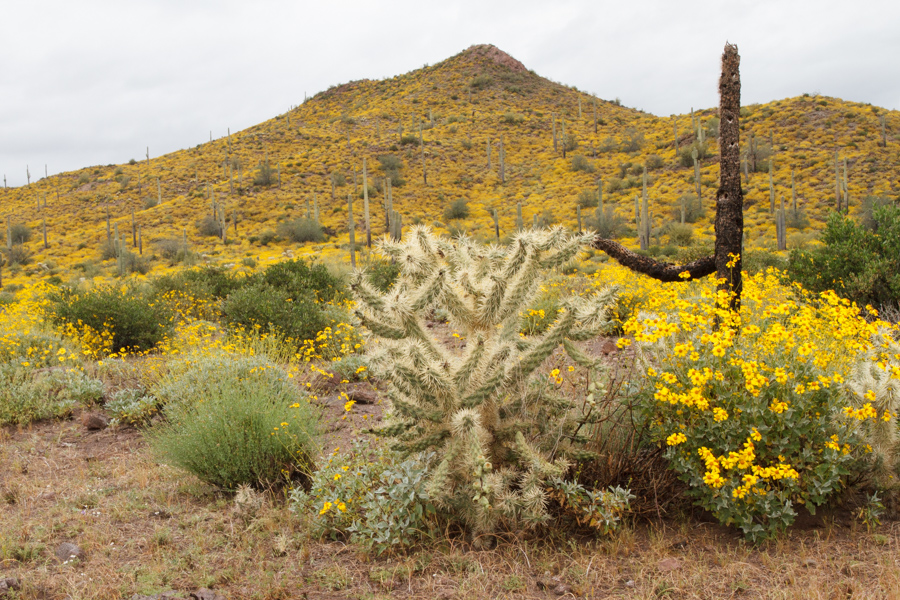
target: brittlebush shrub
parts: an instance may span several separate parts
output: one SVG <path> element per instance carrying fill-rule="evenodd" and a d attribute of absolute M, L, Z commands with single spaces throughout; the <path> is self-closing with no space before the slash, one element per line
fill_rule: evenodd
<path fill-rule="evenodd" d="M 222 354 L 190 359 L 171 366 L 171 372 L 151 392 L 164 406 L 165 422 L 147 433 L 151 446 L 162 460 L 192 473 L 205 482 L 226 490 L 236 490 L 241 484 L 264 488 L 291 481 L 304 485 L 312 472 L 318 417 L 318 413 L 284 370 L 264 358 Z"/>
<path fill-rule="evenodd" d="M 146 353 L 159 347 L 170 335 L 173 329 L 174 316 L 163 304 L 156 302 L 151 289 L 131 284 L 121 285 L 102 285 L 83 291 L 70 288 L 59 288 L 48 293 L 47 317 L 61 333 L 78 341 L 84 353 L 95 358 L 116 354 Z"/>
<path fill-rule="evenodd" d="M 779 276 L 774 270 L 745 279 L 740 315 L 718 308 L 711 282 L 692 282 L 685 296 L 678 298 L 676 289 L 664 288 L 647 303 L 660 312 L 643 312 L 624 323 L 625 332 L 632 334 L 645 361 L 644 380 L 639 396 L 657 442 L 664 446 L 671 466 L 689 486 L 689 496 L 724 523 L 740 527 L 750 541 L 769 537 L 792 523 L 800 506 L 813 513 L 873 461 L 865 430 L 875 421 L 894 422 L 895 412 L 874 408 L 875 391 L 853 392 L 847 384 L 863 351 L 871 348 L 878 335 L 877 326 L 862 319 L 856 306 L 830 292 L 797 300 L 794 291 L 779 284 Z M 727 306 L 723 291 L 718 297 L 718 306 Z"/>

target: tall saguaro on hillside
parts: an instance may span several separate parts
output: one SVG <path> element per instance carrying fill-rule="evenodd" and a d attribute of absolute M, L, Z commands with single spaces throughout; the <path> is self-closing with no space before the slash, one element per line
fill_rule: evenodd
<path fill-rule="evenodd" d="M 743 199 L 740 184 L 740 157 L 739 134 L 740 94 L 739 56 L 736 45 L 726 43 L 722 59 L 722 71 L 719 84 L 720 102 L 719 108 L 720 128 L 720 184 L 716 195 L 715 244 L 715 254 L 684 265 L 677 265 L 659 261 L 634 253 L 615 241 L 596 236 L 592 243 L 592 247 L 603 251 L 626 267 L 664 282 L 686 281 L 703 277 L 715 272 L 721 282 L 719 288 L 733 293 L 730 303 L 731 310 L 739 310 L 742 287 L 741 272 L 741 260 L 743 229 Z"/>

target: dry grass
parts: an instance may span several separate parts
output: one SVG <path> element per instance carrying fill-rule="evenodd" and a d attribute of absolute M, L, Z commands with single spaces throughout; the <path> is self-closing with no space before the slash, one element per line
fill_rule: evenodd
<path fill-rule="evenodd" d="M 550 598 L 559 596 L 650 598 L 835 598 L 888 598 L 900 595 L 900 567 L 897 562 L 900 526 L 889 522 L 870 534 L 845 514 L 835 513 L 801 524 L 780 540 L 761 547 L 746 546 L 734 532 L 696 518 L 636 523 L 606 541 L 550 534 L 539 538 L 501 541 L 493 551 L 476 551 L 453 539 L 394 559 L 373 561 L 343 543 L 312 540 L 304 533 L 303 521 L 290 513 L 281 499 L 270 496 L 254 515 L 237 509 L 231 499 L 152 459 L 138 432 L 126 429 L 87 432 L 75 421 L 41 423 L 18 430 L 3 430 L 0 448 L 0 577 L 18 577 L 23 585 L 20 598 L 118 599 L 172 589 L 186 591 L 208 586 L 231 598 Z M 52 552 L 63 541 L 76 542 L 85 552 L 85 559 L 61 565 Z"/>

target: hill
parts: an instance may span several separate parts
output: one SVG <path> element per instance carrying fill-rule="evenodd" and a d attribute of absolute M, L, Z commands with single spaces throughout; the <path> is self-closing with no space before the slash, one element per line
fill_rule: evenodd
<path fill-rule="evenodd" d="M 604 206 L 620 215 L 626 244 L 635 244 L 634 205 L 641 192 L 643 167 L 647 168 L 647 187 L 655 245 L 669 243 L 669 223 L 680 221 L 683 204 L 696 241 L 712 235 L 713 203 L 718 181 L 715 108 L 662 119 L 542 78 L 498 48 L 476 45 L 438 64 L 380 81 L 361 80 L 336 86 L 259 125 L 172 154 L 60 174 L 20 187 L 0 190 L 0 218 L 28 226 L 33 234 L 26 246 L 32 257 L 24 268 L 12 267 L 15 280 L 36 276 L 102 272 L 114 263 L 102 263 L 104 244 L 117 227 L 128 247 L 139 244 L 156 271 L 183 259 L 185 241 L 191 256 L 224 263 L 273 260 L 285 253 L 346 258 L 348 250 L 348 194 L 353 198 L 358 243 L 366 237 L 361 234 L 363 161 L 367 165 L 374 237 L 385 232 L 385 178 L 391 178 L 393 206 L 402 216 L 403 227 L 423 222 L 443 231 L 465 230 L 486 240 L 495 235 L 491 212 L 496 209 L 501 236 L 515 231 L 519 202 L 524 224 L 557 222 L 576 228 L 578 203 L 584 205 L 584 222 L 596 206 L 598 181 L 602 181 Z M 776 205 L 783 196 L 789 209 L 796 197 L 797 214 L 788 219 L 788 247 L 807 243 L 836 203 L 836 182 L 846 176 L 850 213 L 859 213 L 867 196 L 898 196 L 900 113 L 823 96 L 804 96 L 742 107 L 741 142 L 748 169 L 745 181 L 745 234 L 748 247 L 776 249 L 775 216 L 770 210 L 770 165 Z M 317 206 L 321 223 L 333 236 L 320 243 L 295 244 L 284 239 L 283 224 L 314 213 Z M 697 187 L 691 149 L 699 149 L 700 192 L 706 215 L 697 215 L 691 196 Z M 468 215 L 459 221 L 445 219 L 445 211 L 460 198 L 467 203 Z M 213 211 L 227 226 L 225 240 L 218 236 Z"/>

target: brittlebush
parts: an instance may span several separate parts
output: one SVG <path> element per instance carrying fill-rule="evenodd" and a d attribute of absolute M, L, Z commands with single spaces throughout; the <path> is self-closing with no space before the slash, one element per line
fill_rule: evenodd
<path fill-rule="evenodd" d="M 858 307 L 828 291 L 815 297 L 783 286 L 773 270 L 746 279 L 742 306 L 738 315 L 716 307 L 729 306 L 724 293 L 716 294 L 712 280 L 661 289 L 654 303 L 655 313 L 643 312 L 624 323 L 645 363 L 639 396 L 657 442 L 664 445 L 671 465 L 689 486 L 689 495 L 724 523 L 740 527 L 750 541 L 769 537 L 793 522 L 799 505 L 812 512 L 845 486 L 849 475 L 870 465 L 873 457 L 866 433 L 874 422 L 895 422 L 896 413 L 876 402 L 874 390 L 853 391 L 847 382 L 859 360 L 886 341 L 884 326 L 862 319 Z"/>

